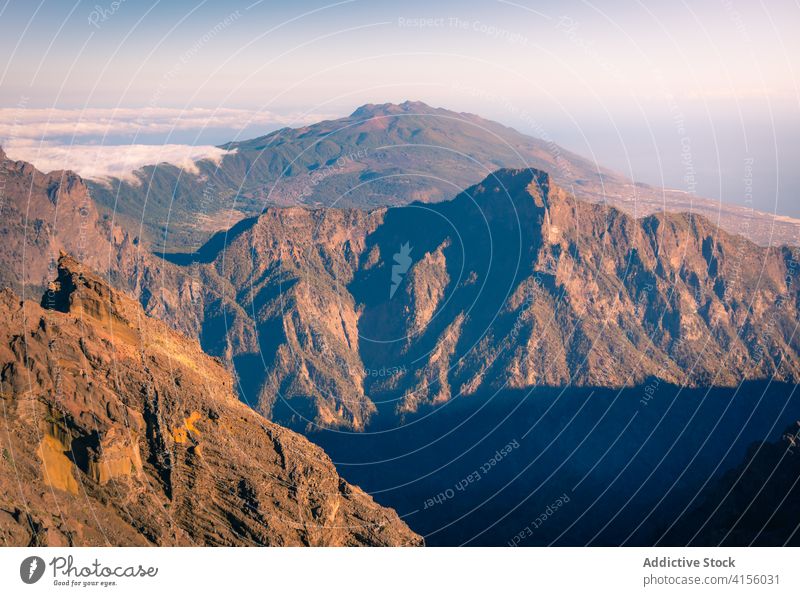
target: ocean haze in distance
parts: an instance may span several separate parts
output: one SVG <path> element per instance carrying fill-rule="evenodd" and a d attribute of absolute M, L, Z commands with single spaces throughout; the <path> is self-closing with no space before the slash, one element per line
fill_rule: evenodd
<path fill-rule="evenodd" d="M 550 141 L 637 181 L 668 188 L 780 215 L 800 217 L 800 172 L 794 167 L 793 158 L 800 150 L 800 124 L 786 108 L 769 116 L 752 107 L 740 114 L 716 110 L 709 116 L 703 107 L 691 105 L 681 112 L 684 121 L 681 129 L 669 112 L 650 105 L 648 114 L 622 114 L 612 119 L 599 118 L 589 110 L 582 114 L 537 110 L 535 101 L 530 107 L 517 107 L 503 103 L 464 97 L 456 100 L 456 106 L 441 106 L 459 111 L 472 112 L 514 127 L 521 132 Z M 123 169 L 128 165 L 139 167 L 164 160 L 180 165 L 188 162 L 169 157 L 176 154 L 217 156 L 213 146 L 236 140 L 253 138 L 286 126 L 299 127 L 311 122 L 331 118 L 333 114 L 288 115 L 269 119 L 259 118 L 257 113 L 242 108 L 240 126 L 229 120 L 223 125 L 209 119 L 207 126 L 173 127 L 160 131 L 144 126 L 141 133 L 122 132 L 112 123 L 105 135 L 56 135 L 45 140 L 17 138 L 5 145 L 10 157 L 30 161 L 42 169 L 74 169 L 84 176 L 94 176 L 97 172 L 96 156 L 101 155 L 110 160 L 116 155 L 111 146 L 123 146 L 117 155 L 121 163 L 108 163 L 107 175 L 124 176 Z M 165 151 L 163 145 L 186 146 L 184 151 Z M 353 111 L 356 106 L 339 106 L 342 116 Z M 148 160 L 147 145 L 152 146 L 152 158 Z M 75 120 L 82 118 L 80 111 L 75 110 Z M 82 170 L 83 163 L 91 167 Z"/>
<path fill-rule="evenodd" d="M 316 120 L 349 114 L 360 104 L 420 100 L 434 106 L 475 113 L 555 143 L 637 180 L 782 215 L 800 216 L 800 175 L 791 160 L 800 144 L 796 75 L 800 44 L 794 30 L 800 8 L 789 0 L 762 4 L 708 0 L 681 7 L 660 3 L 508 2 L 499 1 L 374 3 L 359 0 L 350 2 L 230 2 L 225 4 L 184 2 L 150 4 L 89 2 L 62 4 L 9 3 L 0 10 L 5 33 L 0 42 L 0 107 L 23 113 L 38 109 L 107 109 L 242 110 L 239 120 L 157 131 L 145 120 L 136 132 L 111 128 L 97 135 L 27 134 L 24 126 L 0 134 L 10 156 L 38 162 L 30 141 L 52 144 L 161 145 L 209 146 L 255 137 L 285 126 L 300 126 Z M 14 142 L 28 146 L 29 153 L 15 155 Z M 274 116 L 250 121 L 248 114 Z"/>

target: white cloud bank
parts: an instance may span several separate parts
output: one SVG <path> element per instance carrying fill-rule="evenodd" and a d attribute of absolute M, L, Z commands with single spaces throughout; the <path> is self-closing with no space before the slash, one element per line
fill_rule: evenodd
<path fill-rule="evenodd" d="M 197 162 L 201 160 L 211 160 L 217 164 L 228 152 L 213 146 L 196 146 L 172 144 L 162 145 L 124 145 L 120 146 L 106 145 L 58 145 L 20 140 L 12 140 L 3 146 L 10 159 L 29 161 L 42 172 L 65 169 L 73 170 L 83 177 L 100 180 L 114 177 L 137 183 L 141 181 L 133 173 L 144 166 L 167 162 L 194 174 L 199 173 Z"/>
<path fill-rule="evenodd" d="M 282 116 L 271 112 L 229 108 L 195 108 L 186 110 L 154 107 L 142 108 L 46 109 L 17 107 L 0 109 L 0 143 L 10 158 L 28 161 L 42 171 L 70 169 L 87 178 L 100 179 L 115 177 L 138 182 L 134 172 L 144 166 L 167 162 L 197 174 L 197 161 L 207 159 L 218 163 L 227 152 L 211 145 L 185 145 L 179 144 L 145 145 L 136 143 L 137 135 L 162 134 L 210 129 L 231 129 L 233 140 L 235 133 L 248 127 L 263 126 L 265 130 L 286 126 L 304 126 L 331 116 L 318 114 L 297 114 Z M 131 144 L 111 145 L 103 141 L 106 137 L 130 136 Z M 71 137 L 71 143 L 55 142 L 55 138 Z"/>

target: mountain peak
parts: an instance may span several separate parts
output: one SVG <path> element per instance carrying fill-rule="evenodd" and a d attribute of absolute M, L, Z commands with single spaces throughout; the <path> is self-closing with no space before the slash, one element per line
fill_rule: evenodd
<path fill-rule="evenodd" d="M 515 188 L 529 185 L 534 182 L 540 186 L 549 186 L 550 182 L 550 175 L 545 171 L 534 168 L 500 168 L 487 176 L 480 184 L 484 185 L 493 183 L 505 186 L 512 186 Z"/>
<path fill-rule="evenodd" d="M 508 197 L 515 204 L 526 204 L 533 198 L 533 204 L 537 207 L 542 208 L 547 206 L 551 188 L 550 176 L 547 172 L 533 168 L 501 168 L 489 174 L 484 180 L 467 192 L 476 197 L 487 195 L 494 196 L 499 195 Z"/>
<path fill-rule="evenodd" d="M 408 100 L 398 104 L 392 103 L 374 104 L 370 103 L 360 106 L 351 114 L 351 118 L 365 118 L 401 114 L 423 114 L 434 113 L 443 109 L 435 108 L 421 101 L 414 101 Z"/>
<path fill-rule="evenodd" d="M 133 299 L 116 290 L 104 279 L 61 249 L 58 261 L 57 278 L 49 284 L 48 289 L 42 298 L 41 305 L 44 309 L 89 316 L 101 322 L 136 322 L 138 306 Z"/>

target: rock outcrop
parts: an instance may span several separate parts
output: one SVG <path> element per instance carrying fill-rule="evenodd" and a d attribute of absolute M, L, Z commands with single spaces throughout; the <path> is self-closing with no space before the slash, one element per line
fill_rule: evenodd
<path fill-rule="evenodd" d="M 28 299 L 39 296 L 56 274 L 59 251 L 66 251 L 94 270 L 109 275 L 115 285 L 134 290 L 137 282 L 137 261 L 141 253 L 138 235 L 131 233 L 108 216 L 101 214 L 83 179 L 72 171 L 56 171 L 44 174 L 27 162 L 9 159 L 0 147 L 0 288 L 9 288 L 22 297 Z"/>
<path fill-rule="evenodd" d="M 0 291 L 0 399 L 4 429 L 0 445 L 0 543 L 10 545 L 422 545 L 422 541 L 390 510 L 379 506 L 360 489 L 341 480 L 326 453 L 302 437 L 267 420 L 236 399 L 231 375 L 218 360 L 203 353 L 199 345 L 144 314 L 139 304 L 66 255 L 58 261 L 58 277 L 39 303 L 22 301 L 9 290 Z"/>

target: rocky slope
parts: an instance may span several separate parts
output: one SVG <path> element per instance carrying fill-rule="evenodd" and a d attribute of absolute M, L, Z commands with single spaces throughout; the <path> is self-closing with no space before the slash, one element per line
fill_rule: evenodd
<path fill-rule="evenodd" d="M 27 162 L 10 160 L 0 147 L 0 288 L 9 288 L 25 298 L 38 298 L 56 274 L 57 262 L 60 251 L 67 251 L 95 270 L 107 274 L 115 284 L 131 289 L 136 288 L 137 260 L 148 251 L 140 252 L 139 237 L 113 222 L 112 218 L 100 214 L 83 179 L 71 171 L 40 172 Z"/>
<path fill-rule="evenodd" d="M 698 197 L 679 191 L 666 190 L 636 183 L 556 145 L 552 140 L 535 138 L 476 115 L 432 107 L 420 102 L 407 101 L 401 104 L 370 104 L 360 107 L 349 116 L 299 128 L 284 128 L 259 138 L 223 145 L 231 151 L 219 164 L 198 161 L 196 175 L 167 164 L 148 166 L 137 173 L 137 181 L 115 180 L 91 184 L 93 196 L 108 211 L 139 226 L 156 247 L 166 246 L 170 250 L 193 250 L 216 230 L 226 229 L 242 217 L 259 214 L 265 206 L 328 206 L 370 208 L 402 205 L 416 201 L 435 202 L 449 199 L 458 191 L 479 182 L 497 168 L 532 168 L 549 171 L 555 182 L 582 200 L 609 204 L 638 217 L 664 211 L 701 213 L 731 233 L 741 233 L 761 245 L 800 244 L 800 220 L 763 213 Z"/>
<path fill-rule="evenodd" d="M 655 377 L 681 386 L 729 386 L 748 379 L 800 379 L 798 324 L 798 254 L 787 248 L 764 248 L 718 229 L 699 215 L 656 214 L 637 220 L 616 209 L 578 200 L 551 182 L 548 174 L 534 170 L 500 170 L 450 201 L 368 211 L 340 209 L 274 208 L 195 255 L 173 255 L 150 282 L 155 289 L 142 299 L 150 311 L 198 336 L 207 352 L 218 355 L 238 371 L 243 395 L 271 418 L 301 429 L 321 425 L 361 429 L 378 413 L 393 419 L 454 398 L 536 386 L 631 386 Z"/>
<path fill-rule="evenodd" d="M 343 482 L 322 450 L 301 437 L 264 419 L 234 397 L 232 378 L 219 361 L 204 354 L 197 343 L 184 338 L 160 322 L 146 317 L 138 304 L 65 255 L 58 262 L 58 278 L 39 303 L 19 300 L 9 289 L 0 292 L 0 401 L 4 426 L 0 472 L 0 543 L 10 545 L 419 545 L 422 541 L 390 510 L 382 508 L 358 488 Z"/>

